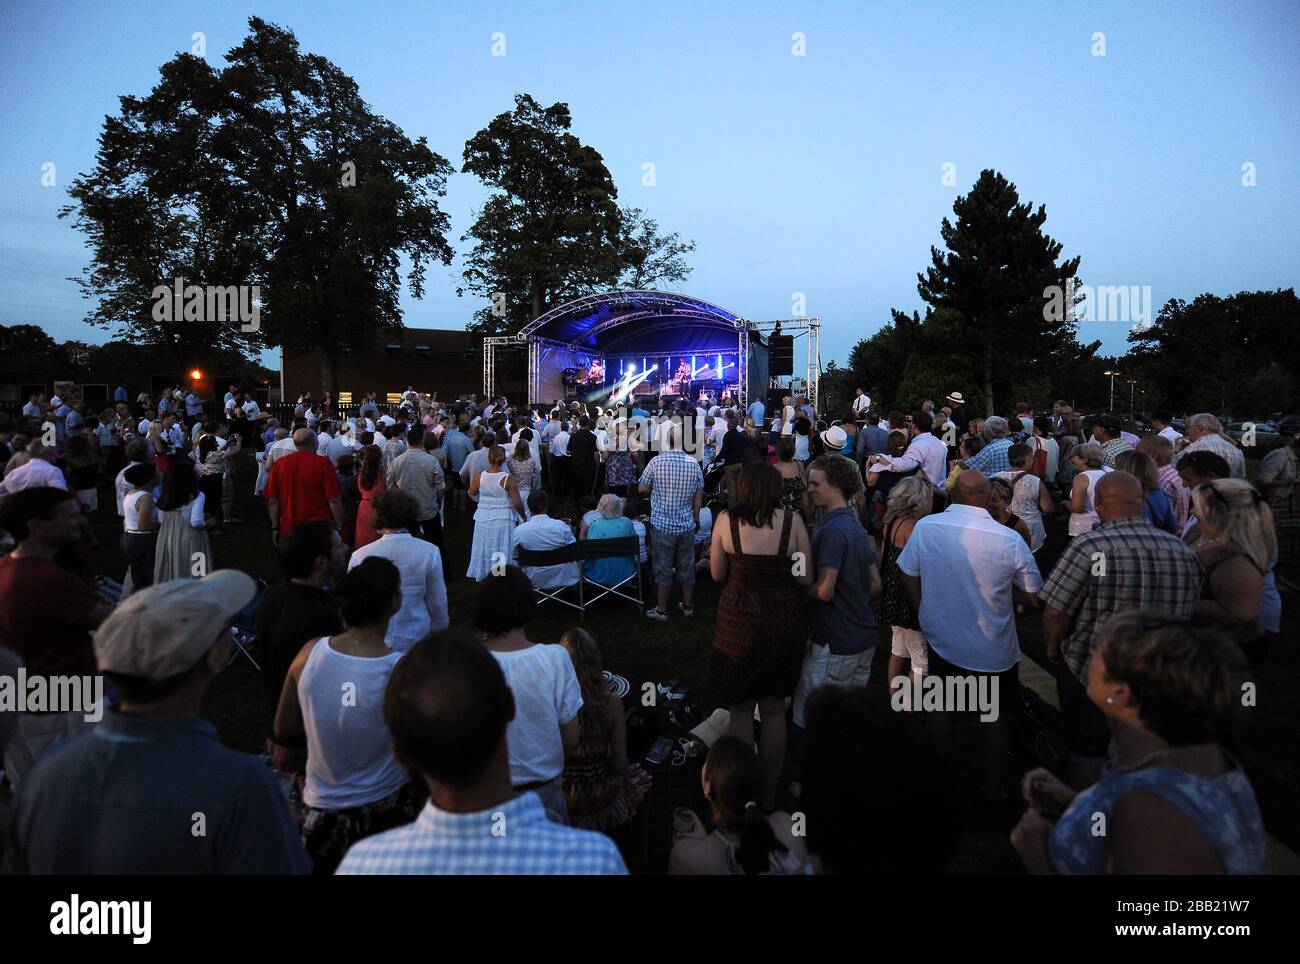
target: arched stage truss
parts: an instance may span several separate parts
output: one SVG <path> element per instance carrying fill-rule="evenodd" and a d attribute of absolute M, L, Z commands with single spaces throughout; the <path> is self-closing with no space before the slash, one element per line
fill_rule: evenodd
<path fill-rule="evenodd" d="M 574 299 L 545 312 L 514 335 L 484 338 L 483 394 L 496 395 L 496 350 L 526 349 L 528 353 L 527 401 L 531 404 L 546 402 L 560 396 L 554 391 L 561 368 L 577 358 L 599 358 L 603 365 L 608 357 L 654 359 L 716 354 L 736 355 L 738 389 L 743 403 L 777 383 L 763 375 L 761 384 L 752 384 L 751 375 L 766 371 L 766 336 L 783 333 L 806 339 L 806 392 L 816 405 L 820 376 L 819 317 L 799 317 L 769 321 L 751 321 L 709 302 L 685 294 L 647 290 L 619 290 Z M 764 353 L 755 365 L 754 352 Z"/>

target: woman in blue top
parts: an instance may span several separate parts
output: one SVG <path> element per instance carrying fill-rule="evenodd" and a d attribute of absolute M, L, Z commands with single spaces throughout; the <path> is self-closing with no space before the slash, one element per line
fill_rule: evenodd
<path fill-rule="evenodd" d="M 1145 496 L 1144 514 L 1147 521 L 1158 528 L 1175 535 L 1179 534 L 1172 507 L 1167 497 L 1160 487 L 1159 471 L 1154 461 L 1148 454 L 1134 450 L 1120 453 L 1115 459 L 1115 469 L 1132 475 L 1138 479 L 1142 486 Z"/>
<path fill-rule="evenodd" d="M 622 503 L 618 496 L 606 493 L 600 500 L 597 506 L 598 517 L 589 525 L 586 536 L 587 540 L 636 537 L 636 532 L 631 520 L 622 516 Z M 592 559 L 585 562 L 587 580 L 606 585 L 616 585 L 636 574 L 638 562 L 633 556 Z"/>
<path fill-rule="evenodd" d="M 1242 767 L 1224 747 L 1233 738 L 1247 666 L 1243 652 L 1212 631 L 1150 613 L 1131 610 L 1111 618 L 1090 663 L 1088 695 L 1108 718 L 1113 738 L 1111 759 L 1096 785 L 1077 793 L 1041 767 L 1026 774 L 1022 787 L 1029 809 L 1010 837 L 1030 873 L 1093 874 L 1261 874 L 1265 868 L 1265 835 L 1256 797 Z"/>

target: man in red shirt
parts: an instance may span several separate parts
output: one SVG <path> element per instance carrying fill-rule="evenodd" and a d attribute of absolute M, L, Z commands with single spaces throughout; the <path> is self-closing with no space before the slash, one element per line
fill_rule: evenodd
<path fill-rule="evenodd" d="M 97 673 L 91 633 L 113 609 L 90 585 L 53 561 L 60 551 L 81 538 L 81 509 L 74 492 L 46 486 L 33 486 L 5 496 L 0 501 L 0 524 L 18 543 L 16 550 L 0 560 L 0 646 L 16 653 L 29 677 L 91 677 Z M 15 788 L 28 769 L 46 750 L 98 720 L 97 714 L 65 709 L 18 712 L 13 734 L 4 751 L 4 770 Z"/>
<path fill-rule="evenodd" d="M 265 489 L 274 542 L 278 543 L 279 534 L 282 529 L 287 531 L 304 522 L 316 520 L 333 521 L 338 528 L 342 528 L 341 485 L 335 468 L 329 459 L 316 454 L 316 436 L 310 429 L 300 428 L 293 435 L 295 451 L 290 455 L 279 458 L 273 466 Z"/>

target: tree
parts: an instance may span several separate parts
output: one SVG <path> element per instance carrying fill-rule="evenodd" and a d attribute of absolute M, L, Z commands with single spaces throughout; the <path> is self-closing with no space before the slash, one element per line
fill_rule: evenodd
<path fill-rule="evenodd" d="M 661 236 L 657 221 L 648 217 L 642 209 L 626 206 L 621 211 L 620 243 L 622 267 L 617 283 L 620 288 L 636 290 L 661 288 L 679 284 L 685 280 L 691 270 L 685 259 L 696 247 L 694 241 L 683 241 L 676 232 Z"/>
<path fill-rule="evenodd" d="M 1290 402 L 1290 381 L 1281 377 L 1300 370 L 1300 302 L 1293 289 L 1240 293 L 1224 298 L 1206 292 L 1189 303 L 1173 298 L 1161 308 L 1153 325 L 1130 333 L 1128 339 L 1132 347 L 1121 366 L 1142 371 L 1152 404 L 1185 413 L 1196 411 L 1245 413 L 1245 417 L 1258 417 L 1270 403 L 1283 410 Z"/>
<path fill-rule="evenodd" d="M 619 208 L 615 184 L 600 154 L 570 133 L 571 117 L 568 105 L 558 102 L 545 109 L 527 94 L 519 94 L 513 111 L 500 114 L 465 143 L 463 171 L 477 175 L 493 192 L 462 239 L 474 241 L 457 294 L 473 293 L 486 301 L 469 328 L 487 334 L 513 333 L 554 306 L 576 297 L 616 287 L 637 288 L 681 283 L 690 271 L 685 259 L 696 247 L 675 233 L 661 235 L 658 223 L 636 207 Z"/>
<path fill-rule="evenodd" d="M 1076 340 L 1077 325 L 1072 308 L 1083 298 L 1072 294 L 1071 279 L 1076 279 L 1080 258 L 1057 262 L 1063 246 L 1041 231 L 1046 218 L 1045 208 L 1021 203 L 1015 186 L 995 171 L 984 170 L 969 194 L 954 201 L 955 225 L 945 218 L 940 231 L 947 250 L 931 249 L 931 266 L 918 276 L 918 293 L 931 307 L 952 309 L 959 322 L 949 343 L 949 351 L 968 352 L 988 415 L 994 412 L 997 386 L 1005 390 L 1014 380 L 1093 353 L 1100 344 L 1082 348 Z M 1061 294 L 1056 304 L 1069 309 L 1053 311 L 1052 289 Z"/>
<path fill-rule="evenodd" d="M 9 365 L 21 365 L 34 371 L 68 364 L 67 357 L 62 348 L 44 329 L 34 325 L 0 325 L 0 357 Z"/>
<path fill-rule="evenodd" d="M 183 366 L 211 349 L 283 345 L 288 355 L 320 351 L 324 388 L 334 390 L 337 353 L 373 341 L 375 333 L 400 329 L 400 258 L 409 259 L 408 289 L 419 298 L 429 261 L 450 264 L 449 218 L 437 207 L 452 166 L 420 140 L 412 141 L 366 105 L 355 82 L 327 59 L 301 52 L 293 33 L 253 17 L 248 38 L 226 55 L 228 65 L 218 73 L 202 59 L 183 53 L 162 67 L 162 82 L 145 98 L 123 97 L 121 116 L 106 118 L 96 170 L 75 180 L 70 192 L 77 203 L 65 209 L 90 236 L 95 256 L 82 288 L 102 301 L 88 321 L 105 326 L 125 325 L 127 341 L 167 344 Z M 154 317 L 151 292 L 178 276 L 193 284 L 260 288 L 258 331 L 208 318 L 173 321 Z"/>

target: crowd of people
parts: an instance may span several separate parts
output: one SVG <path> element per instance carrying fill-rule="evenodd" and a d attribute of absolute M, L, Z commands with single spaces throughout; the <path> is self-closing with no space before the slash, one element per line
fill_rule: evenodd
<path fill-rule="evenodd" d="M 972 416 L 960 391 L 907 413 L 880 410 L 862 389 L 839 417 L 795 396 L 775 407 L 667 399 L 660 405 L 510 405 L 503 397 L 442 402 L 411 387 L 382 407 L 370 393 L 352 410 L 304 396 L 279 420 L 234 385 L 219 406 L 174 388 L 130 402 L 124 385 L 95 416 L 76 398 L 32 396 L 18 421 L 0 421 L 0 656 L 32 676 L 105 677 L 103 719 L 72 711 L 0 713 L 5 779 L 15 795 L 0 861 L 7 872 L 625 873 L 613 834 L 636 817 L 652 778 L 630 755 L 623 703 L 608 689 L 598 639 L 578 628 L 551 644 L 528 636 L 538 598 L 589 582 L 643 589 L 651 622 L 712 618 L 708 693 L 727 721 L 705 757 L 700 784 L 710 812 L 674 814 L 669 872 L 727 874 L 873 871 L 905 851 L 913 868 L 943 870 L 960 830 L 950 768 L 967 705 L 928 712 L 913 698 L 926 678 L 997 694 L 1003 711 L 980 726 L 984 804 L 1028 806 L 1011 840 L 1029 872 L 1261 872 L 1265 859 L 1259 806 L 1238 759 L 1243 690 L 1279 642 L 1282 603 L 1276 566 L 1295 560 L 1298 441 L 1272 451 L 1249 483 L 1243 451 L 1213 415 L 1155 412 L 1147 433 L 1109 413 L 1084 421 L 1062 400 L 1041 414 L 1020 402 L 1008 416 Z M 1068 772 L 1011 774 L 1011 716 L 1021 703 L 1019 618 L 1039 620 L 1069 756 Z M 274 716 L 266 764 L 223 747 L 198 710 L 206 687 L 248 636 Z M 283 581 L 268 587 L 220 563 L 241 486 L 263 502 Z M 115 493 L 121 565 L 91 574 L 100 490 Z M 605 539 L 635 548 L 579 561 L 529 564 L 535 554 Z M 905 712 L 884 711 L 867 696 L 878 639 L 889 640 L 887 691 Z M 473 626 L 452 626 L 446 586 L 460 577 L 475 581 Z M 926 841 L 879 842 L 882 823 L 923 817 Z M 448 558 L 448 514 L 473 525 L 467 558 Z M 716 613 L 697 615 L 697 578 L 720 585 Z M 1100 811 L 1118 828 L 1100 839 L 1088 830 Z"/>

